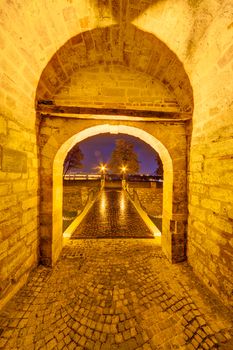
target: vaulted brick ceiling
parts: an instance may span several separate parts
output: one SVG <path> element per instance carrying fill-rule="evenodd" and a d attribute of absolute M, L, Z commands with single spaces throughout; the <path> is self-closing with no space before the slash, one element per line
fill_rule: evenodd
<path fill-rule="evenodd" d="M 75 74 L 76 78 L 85 68 L 90 67 L 102 66 L 110 69 L 115 66 L 121 66 L 127 68 L 131 73 L 135 72 L 135 79 L 137 79 L 138 73 L 144 74 L 160 83 L 175 99 L 180 111 L 191 113 L 193 108 L 193 104 L 192 89 L 187 75 L 182 64 L 174 53 L 161 41 L 153 35 L 137 28 L 132 24 L 122 22 L 120 26 L 118 24 L 103 28 L 97 28 L 90 31 L 86 31 L 72 38 L 63 45 L 54 55 L 43 71 L 37 90 L 37 99 L 54 101 L 63 88 L 70 85 Z"/>

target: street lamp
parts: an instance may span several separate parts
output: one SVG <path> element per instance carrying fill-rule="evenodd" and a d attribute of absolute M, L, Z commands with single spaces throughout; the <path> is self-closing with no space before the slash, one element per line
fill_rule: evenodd
<path fill-rule="evenodd" d="M 100 164 L 99 167 L 98 167 L 101 174 L 101 188 L 102 190 L 105 186 L 105 173 L 107 168 L 105 164 Z"/>
<path fill-rule="evenodd" d="M 121 169 L 123 176 L 123 181 L 125 178 L 126 168 L 127 170 L 126 166 L 122 166 Z"/>
<path fill-rule="evenodd" d="M 103 165 L 101 166 L 101 170 L 104 174 L 105 173 L 106 167 L 107 166 Z"/>
<path fill-rule="evenodd" d="M 106 166 L 107 165 L 101 164 L 99 168 L 100 168 L 101 176 L 102 174 L 102 179 L 105 179 Z"/>
<path fill-rule="evenodd" d="M 123 165 L 121 168 L 122 176 L 122 188 L 125 189 L 126 189 L 126 182 L 125 178 L 126 168 L 127 170 L 126 166 Z"/>

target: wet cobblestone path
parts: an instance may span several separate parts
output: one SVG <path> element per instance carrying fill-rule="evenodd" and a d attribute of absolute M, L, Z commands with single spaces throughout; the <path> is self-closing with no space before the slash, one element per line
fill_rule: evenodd
<path fill-rule="evenodd" d="M 75 237 L 86 236 L 92 239 L 74 239 L 68 240 L 55 267 L 51 269 L 40 266 L 31 274 L 28 282 L 6 306 L 0 313 L 0 349 L 41 350 L 61 349 L 66 350 L 133 350 L 212 349 L 233 350 L 233 327 L 232 314 L 204 287 L 199 282 L 186 263 L 174 265 L 169 263 L 162 252 L 158 239 L 148 239 L 147 229 L 134 209 L 122 196 L 122 192 L 111 192 L 95 202 L 89 214 L 81 225 L 81 230 L 75 231 Z M 109 201 L 118 198 L 117 210 Z M 112 217 L 106 217 L 106 211 L 115 211 Z M 132 239 L 116 237 L 125 233 Z M 133 237 L 141 237 L 142 229 L 146 239 Z M 105 236 L 109 239 L 95 238 L 100 235 Z M 136 221 L 127 227 L 127 221 Z M 102 217 L 98 218 L 98 214 L 102 209 Z M 122 214 L 127 207 L 128 215 Z M 108 238 L 111 233 L 115 239 Z"/>
<path fill-rule="evenodd" d="M 72 238 L 124 238 L 150 238 L 154 237 L 141 218 L 123 190 L 106 190 L 101 192 L 100 197 L 98 198 L 89 212 L 72 236 Z"/>
<path fill-rule="evenodd" d="M 154 239 L 82 239 L 68 241 L 54 270 L 43 267 L 37 268 L 31 275 L 27 284 L 8 304 L 0 314 L 0 349 L 71 349 L 118 350 L 191 349 L 233 349 L 232 337 L 232 320 L 228 310 L 224 307 L 200 284 L 186 264 L 172 265 L 168 262 Z"/>

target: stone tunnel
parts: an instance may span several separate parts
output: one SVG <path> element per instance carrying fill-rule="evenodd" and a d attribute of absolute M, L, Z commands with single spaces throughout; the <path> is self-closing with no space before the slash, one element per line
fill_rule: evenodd
<path fill-rule="evenodd" d="M 0 7 L 1 30 L 0 149 L 0 320 L 0 348 L 11 349 L 233 349 L 232 305 L 233 285 L 233 124 L 232 120 L 233 104 L 233 3 L 229 0 L 178 0 L 145 0 L 141 1 L 123 0 L 40 0 L 36 1 L 2 0 Z M 159 154 L 164 168 L 162 246 L 157 246 L 153 240 L 134 240 L 114 239 L 111 244 L 103 239 L 64 241 L 62 231 L 62 169 L 67 152 L 77 143 L 89 137 L 104 133 L 132 135 L 147 143 Z"/>

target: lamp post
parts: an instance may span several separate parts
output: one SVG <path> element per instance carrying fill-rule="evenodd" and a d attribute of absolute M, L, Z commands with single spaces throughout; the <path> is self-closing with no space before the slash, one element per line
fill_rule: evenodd
<path fill-rule="evenodd" d="M 122 174 L 122 186 L 124 190 L 126 187 L 126 182 L 125 178 L 126 170 L 126 166 L 123 165 L 121 168 Z"/>
<path fill-rule="evenodd" d="M 122 166 L 121 168 L 123 176 L 123 180 L 125 180 L 126 166 Z"/>
<path fill-rule="evenodd" d="M 101 163 L 99 167 L 101 174 L 101 189 L 105 187 L 105 179 L 106 165 L 102 164 Z"/>
<path fill-rule="evenodd" d="M 105 165 L 101 165 L 100 169 L 101 171 L 101 176 L 103 180 L 105 180 L 105 176 L 106 166 Z"/>

